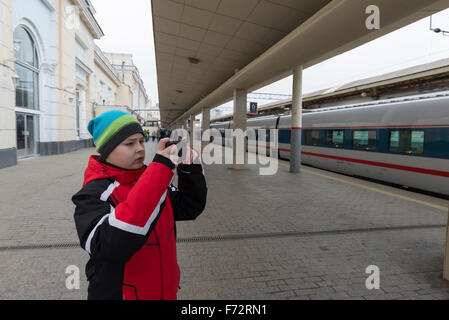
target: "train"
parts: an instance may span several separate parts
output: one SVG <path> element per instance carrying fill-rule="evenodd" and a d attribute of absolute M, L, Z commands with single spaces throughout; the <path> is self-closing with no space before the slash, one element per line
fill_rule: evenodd
<path fill-rule="evenodd" d="M 422 99 L 395 101 L 379 101 L 375 104 L 322 109 L 304 113 L 302 123 L 302 163 L 311 166 L 348 175 L 377 180 L 394 185 L 429 192 L 449 199 L 449 96 Z M 277 129 L 278 135 L 277 153 L 280 159 L 290 160 L 291 116 L 270 116 L 247 119 L 247 129 L 265 129 L 265 137 L 258 136 L 247 138 L 246 151 L 257 152 L 257 140 L 266 139 L 267 144 L 273 140 L 268 129 Z M 211 128 L 219 130 L 224 138 L 225 129 L 233 129 L 233 121 L 212 124 Z M 225 145 L 232 146 L 232 139 L 223 139 Z M 267 145 L 267 155 L 271 152 Z"/>

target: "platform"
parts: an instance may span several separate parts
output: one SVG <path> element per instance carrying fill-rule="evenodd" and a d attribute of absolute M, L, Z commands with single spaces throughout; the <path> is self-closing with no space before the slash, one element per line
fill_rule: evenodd
<path fill-rule="evenodd" d="M 182 275 L 178 299 L 449 299 L 449 283 L 442 278 L 446 225 L 448 217 L 447 201 L 437 198 L 304 166 L 301 174 L 288 173 L 288 162 L 280 161 L 278 173 L 274 176 L 260 176 L 257 165 L 249 165 L 247 170 L 233 171 L 226 165 L 205 167 L 209 193 L 206 211 L 194 222 L 178 222 L 178 257 Z M 79 247 L 73 220 L 74 207 L 70 200 L 71 196 L 79 190 L 89 155 L 94 154 L 94 149 L 87 149 L 68 154 L 20 160 L 18 166 L 0 170 L 0 269 L 0 299 L 86 299 L 87 283 L 83 272 L 88 255 Z M 70 265 L 77 265 L 81 272 L 81 290 L 67 290 L 65 269 Z M 369 265 L 376 265 L 380 271 L 380 289 L 368 290 L 365 281 L 370 275 L 364 272 Z M 156 145 L 149 143 L 147 164 Z"/>

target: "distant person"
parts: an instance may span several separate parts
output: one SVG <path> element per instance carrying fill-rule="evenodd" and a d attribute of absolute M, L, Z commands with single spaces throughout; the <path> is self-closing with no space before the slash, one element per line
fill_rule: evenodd
<path fill-rule="evenodd" d="M 145 142 L 148 142 L 150 138 L 149 135 L 149 131 L 147 130 L 144 131 Z"/>
<path fill-rule="evenodd" d="M 72 200 L 76 207 L 74 217 L 81 247 L 89 253 L 90 258 L 86 266 L 86 275 L 89 282 L 88 293 L 88 300 L 176 300 L 180 278 L 180 270 L 177 263 L 176 244 L 176 221 L 195 220 L 203 211 L 206 205 L 207 189 L 197 151 L 187 148 L 187 160 L 178 164 L 178 151 L 175 145 L 165 148 L 170 139 L 162 139 L 158 144 L 157 153 L 149 167 L 145 166 L 144 132 L 135 118 L 121 111 L 110 111 L 90 121 L 88 128 L 94 139 L 99 155 L 91 156 L 84 177 L 83 188 L 73 196 Z M 171 182 L 177 167 L 179 191 Z"/>

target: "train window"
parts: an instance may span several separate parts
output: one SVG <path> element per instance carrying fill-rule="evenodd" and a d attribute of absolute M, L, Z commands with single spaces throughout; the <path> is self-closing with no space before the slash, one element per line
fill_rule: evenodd
<path fill-rule="evenodd" d="M 420 130 L 402 130 L 398 131 L 390 131 L 390 138 L 389 151 L 395 153 L 418 154 L 422 154 L 424 151 L 424 131 Z"/>
<path fill-rule="evenodd" d="M 320 131 L 316 130 L 309 130 L 307 131 L 306 132 L 306 145 L 313 145 L 313 146 L 321 144 L 320 143 Z"/>
<path fill-rule="evenodd" d="M 413 153 L 420 154 L 424 153 L 424 131 L 420 131 L 414 130 L 413 132 L 412 130 L 411 143 L 411 149 Z"/>
<path fill-rule="evenodd" d="M 354 149 L 371 151 L 369 150 L 376 150 L 377 138 L 377 132 L 374 130 L 366 130 L 362 131 L 356 130 L 354 131 L 353 132 L 353 147 Z"/>
<path fill-rule="evenodd" d="M 344 131 L 342 130 L 328 130 L 326 133 L 326 143 L 328 146 L 341 147 L 343 146 L 344 140 Z"/>

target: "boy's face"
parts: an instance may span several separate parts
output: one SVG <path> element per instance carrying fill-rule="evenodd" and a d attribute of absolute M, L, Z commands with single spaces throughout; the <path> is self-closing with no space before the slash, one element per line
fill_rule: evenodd
<path fill-rule="evenodd" d="M 107 157 L 106 161 L 114 165 L 122 168 L 127 169 L 133 170 L 142 168 L 144 166 L 145 154 L 145 150 L 144 146 L 145 140 L 144 136 L 139 133 L 130 136 L 114 149 L 112 153 Z"/>

